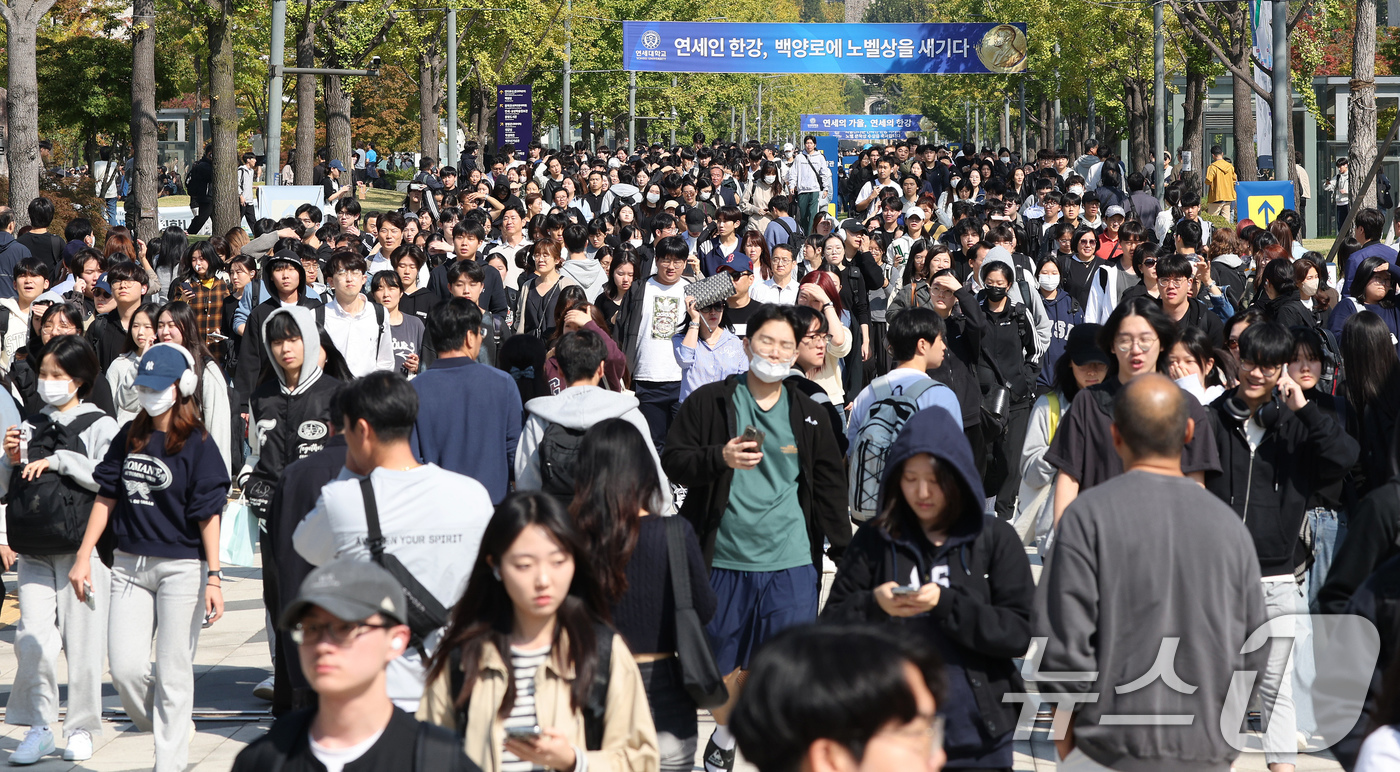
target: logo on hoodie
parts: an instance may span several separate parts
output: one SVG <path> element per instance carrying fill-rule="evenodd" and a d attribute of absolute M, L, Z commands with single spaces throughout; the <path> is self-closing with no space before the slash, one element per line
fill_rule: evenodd
<path fill-rule="evenodd" d="M 308 420 L 299 425 L 297 432 L 298 436 L 304 440 L 313 441 L 324 438 L 328 433 L 328 427 L 324 423 L 312 420 Z"/>

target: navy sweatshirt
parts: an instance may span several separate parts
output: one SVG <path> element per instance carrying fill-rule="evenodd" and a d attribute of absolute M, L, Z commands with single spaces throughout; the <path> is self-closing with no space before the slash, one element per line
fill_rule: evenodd
<path fill-rule="evenodd" d="M 173 456 L 165 454 L 165 432 L 153 431 L 142 453 L 127 453 L 128 423 L 114 438 L 106 456 L 94 471 L 94 479 L 99 485 L 98 495 L 116 500 L 111 519 L 119 550 L 136 555 L 182 559 L 200 559 L 204 558 L 200 532 L 201 522 L 221 513 L 226 503 L 230 479 L 218 448 L 212 437 L 200 432 L 192 433 L 179 453 Z"/>
<path fill-rule="evenodd" d="M 414 455 L 420 460 L 475 479 L 488 490 L 493 504 L 498 504 L 508 492 L 510 474 L 522 425 L 523 409 L 519 391 L 510 375 L 499 369 L 478 363 L 465 356 L 434 360 L 426 370 L 411 382 L 419 397 L 419 414 L 411 438 Z"/>

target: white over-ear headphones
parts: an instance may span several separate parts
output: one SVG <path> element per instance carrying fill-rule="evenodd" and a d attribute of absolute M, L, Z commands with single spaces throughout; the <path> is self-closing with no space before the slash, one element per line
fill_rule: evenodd
<path fill-rule="evenodd" d="M 181 345 L 168 342 L 154 344 L 151 348 L 164 347 L 178 351 L 184 358 L 188 366 L 176 383 L 182 396 L 189 397 L 194 394 L 200 380 L 195 370 L 195 362 L 193 356 Z"/>

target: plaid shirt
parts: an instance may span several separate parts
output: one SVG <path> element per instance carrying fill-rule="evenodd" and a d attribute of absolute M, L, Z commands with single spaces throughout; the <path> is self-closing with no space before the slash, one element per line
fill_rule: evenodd
<path fill-rule="evenodd" d="M 216 277 L 209 288 L 193 278 L 181 284 L 181 289 L 188 289 L 188 293 L 182 292 L 178 294 L 172 293 L 172 299 L 185 299 L 194 311 L 199 332 L 217 361 L 222 357 L 222 342 L 210 339 L 208 334 L 221 331 L 223 304 L 230 291 L 226 281 Z"/>

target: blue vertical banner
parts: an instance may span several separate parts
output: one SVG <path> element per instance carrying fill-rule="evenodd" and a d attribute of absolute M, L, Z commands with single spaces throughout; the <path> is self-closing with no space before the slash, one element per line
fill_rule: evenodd
<path fill-rule="evenodd" d="M 1028 50 L 1025 23 L 830 24 L 624 21 L 624 69 L 631 71 L 706 73 L 837 74 L 993 74 L 1027 72 Z"/>
<path fill-rule="evenodd" d="M 528 85 L 505 85 L 497 87 L 497 131 L 496 135 L 497 149 L 509 143 L 514 145 L 515 149 L 522 152 L 533 138 L 532 129 L 532 87 Z"/>

